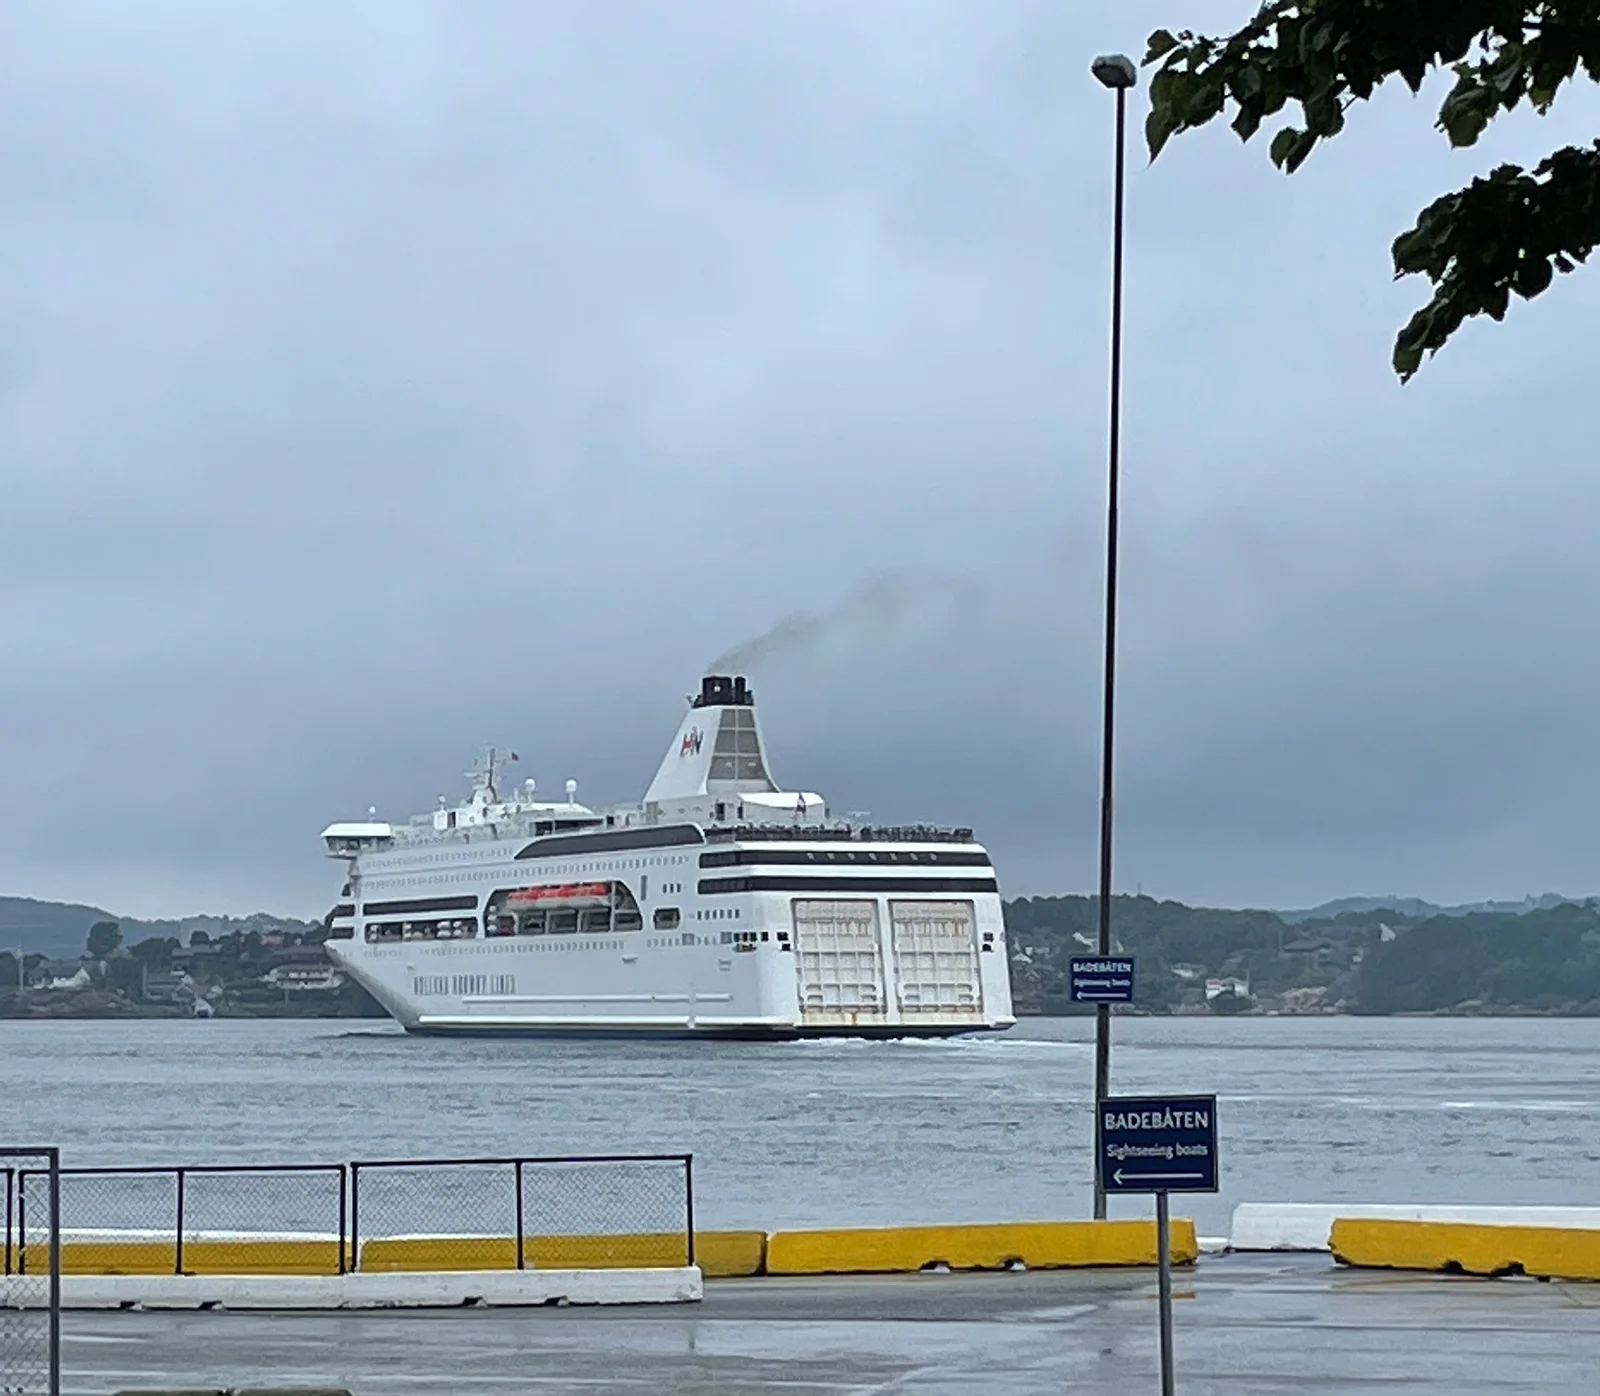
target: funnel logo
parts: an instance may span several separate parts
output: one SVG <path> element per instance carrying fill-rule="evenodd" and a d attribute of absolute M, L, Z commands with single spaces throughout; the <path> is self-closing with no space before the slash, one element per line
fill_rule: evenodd
<path fill-rule="evenodd" d="M 680 749 L 680 759 L 692 755 L 697 755 L 701 750 L 703 739 L 703 733 L 697 728 L 693 728 L 683 737 Z"/>

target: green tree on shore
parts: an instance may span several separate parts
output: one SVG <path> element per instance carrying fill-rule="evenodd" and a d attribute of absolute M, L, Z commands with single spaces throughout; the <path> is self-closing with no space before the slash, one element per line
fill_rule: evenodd
<path fill-rule="evenodd" d="M 1493 119 L 1525 102 L 1542 116 L 1562 87 L 1583 75 L 1600 81 L 1600 2 L 1587 0 L 1265 0 L 1252 21 L 1223 39 L 1161 30 L 1150 36 L 1145 63 L 1156 64 L 1146 136 L 1152 160 L 1174 135 L 1203 126 L 1231 109 L 1233 130 L 1245 141 L 1292 102 L 1299 106 L 1299 123 L 1279 126 L 1269 145 L 1272 162 L 1292 174 L 1319 144 L 1343 130 L 1348 109 L 1396 76 L 1416 93 L 1432 71 L 1449 67 L 1457 79 L 1438 111 L 1436 124 L 1454 148 L 1473 146 Z M 1508 162 L 1427 206 L 1391 247 L 1395 276 L 1423 275 L 1433 286 L 1431 298 L 1396 336 L 1392 363 L 1403 382 L 1472 315 L 1503 319 L 1513 293 L 1528 300 L 1549 288 L 1556 272 L 1569 273 L 1600 243 L 1600 145 L 1599 141 L 1555 150 L 1530 170 Z"/>
<path fill-rule="evenodd" d="M 119 923 L 103 920 L 92 925 L 87 935 L 87 948 L 89 956 L 93 959 L 103 961 L 111 958 L 123 942 Z"/>

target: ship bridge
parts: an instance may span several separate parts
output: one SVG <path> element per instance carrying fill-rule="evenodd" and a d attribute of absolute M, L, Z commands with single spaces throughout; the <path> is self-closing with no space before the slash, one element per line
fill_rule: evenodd
<path fill-rule="evenodd" d="M 328 856 L 344 859 L 355 857 L 363 853 L 389 847 L 393 842 L 393 828 L 388 822 L 369 821 L 363 822 L 340 822 L 329 825 L 322 834 Z"/>

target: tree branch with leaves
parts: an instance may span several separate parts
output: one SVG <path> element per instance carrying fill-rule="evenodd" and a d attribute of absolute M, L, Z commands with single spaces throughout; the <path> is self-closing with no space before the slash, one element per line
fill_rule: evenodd
<path fill-rule="evenodd" d="M 1300 120 L 1279 127 L 1269 144 L 1270 159 L 1286 173 L 1296 172 L 1319 143 L 1340 134 L 1350 108 L 1396 76 L 1416 93 L 1431 72 L 1449 67 L 1457 80 L 1438 111 L 1437 125 L 1455 148 L 1473 146 L 1494 118 L 1525 103 L 1546 114 L 1562 87 L 1584 75 L 1600 82 L 1600 0 L 1267 0 L 1250 23 L 1225 39 L 1161 30 L 1151 35 L 1144 63 L 1155 66 L 1146 136 L 1153 160 L 1173 136 L 1200 127 L 1231 110 L 1233 130 L 1246 142 L 1269 120 L 1296 103 Z M 1473 315 L 1504 319 L 1512 294 L 1530 300 L 1587 259 L 1600 239 L 1600 144 L 1557 149 L 1531 170 L 1507 163 L 1427 206 L 1392 245 L 1395 277 L 1422 275 L 1433 285 L 1432 297 L 1399 332 L 1393 350 L 1393 366 L 1404 382 Z"/>

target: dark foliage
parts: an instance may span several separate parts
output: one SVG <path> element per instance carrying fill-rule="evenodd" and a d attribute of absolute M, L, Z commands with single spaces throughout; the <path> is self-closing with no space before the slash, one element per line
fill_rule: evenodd
<path fill-rule="evenodd" d="M 1153 159 L 1177 133 L 1202 126 L 1231 109 L 1233 130 L 1245 141 L 1292 103 L 1299 119 L 1279 126 L 1270 143 L 1270 159 L 1287 173 L 1297 170 L 1317 145 L 1343 130 L 1348 109 L 1396 76 L 1417 92 L 1430 72 L 1449 67 L 1456 81 L 1438 111 L 1437 126 L 1455 148 L 1473 146 L 1493 118 L 1522 104 L 1546 113 L 1561 87 L 1583 75 L 1600 81 L 1600 0 L 1266 0 L 1252 21 L 1225 39 L 1161 30 L 1150 36 L 1145 62 L 1155 66 L 1146 136 Z M 1557 273 L 1572 272 L 1600 242 L 1600 146 L 1600 142 L 1557 150 L 1530 169 L 1507 163 L 1430 204 L 1392 246 L 1395 276 L 1422 275 L 1433 285 L 1432 297 L 1398 334 L 1393 365 L 1404 381 L 1472 315 L 1503 319 L 1513 294 L 1528 300 L 1546 290 Z"/>

